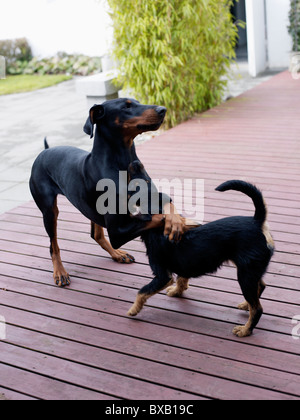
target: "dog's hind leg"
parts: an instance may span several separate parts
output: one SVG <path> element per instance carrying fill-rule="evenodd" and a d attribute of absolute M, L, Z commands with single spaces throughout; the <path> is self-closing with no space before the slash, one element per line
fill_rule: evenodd
<path fill-rule="evenodd" d="M 91 222 L 91 236 L 104 250 L 110 254 L 113 260 L 118 262 L 121 263 L 127 263 L 127 264 L 135 262 L 135 261 L 134 257 L 124 251 L 120 250 L 115 250 L 107 240 L 105 237 L 103 228 L 95 223 Z"/>
<path fill-rule="evenodd" d="M 179 276 L 178 275 L 176 284 L 177 285 L 168 287 L 166 291 L 167 291 L 167 295 L 170 297 L 181 297 L 185 290 L 187 290 L 189 287 L 189 279 L 187 279 Z"/>
<path fill-rule="evenodd" d="M 262 279 L 261 279 L 258 285 L 258 297 L 260 298 L 266 286 L 266 285 Z M 244 301 L 244 302 L 238 305 L 238 309 L 242 310 L 249 311 L 249 305 L 247 301 Z"/>
<path fill-rule="evenodd" d="M 70 279 L 69 275 L 64 268 L 61 260 L 57 237 L 57 225 L 58 213 L 59 213 L 57 205 L 57 194 L 54 187 L 50 185 L 48 179 L 43 179 L 40 175 L 38 184 L 35 182 L 35 178 L 33 175 L 30 180 L 30 189 L 33 197 L 43 216 L 44 225 L 50 239 L 50 252 L 53 264 L 53 277 L 56 285 L 62 287 L 70 284 Z"/>
<path fill-rule="evenodd" d="M 244 296 L 246 300 L 244 304 L 248 303 L 249 313 L 249 318 L 246 324 L 242 326 L 237 326 L 233 329 L 233 333 L 239 337 L 245 337 L 251 335 L 254 329 L 258 323 L 263 313 L 263 309 L 260 302 L 260 297 L 263 292 L 265 285 L 261 279 L 261 275 L 255 270 L 251 269 L 251 267 L 244 269 L 238 269 L 238 280 Z"/>
<path fill-rule="evenodd" d="M 249 303 L 249 313 L 250 313 L 248 321 L 244 326 L 236 326 L 233 330 L 233 334 L 234 334 L 239 337 L 246 337 L 251 335 L 254 329 L 258 323 L 261 317 L 263 312 L 263 309 L 259 301 L 255 304 L 251 305 Z"/>
<path fill-rule="evenodd" d="M 173 279 L 168 275 L 161 277 L 155 277 L 149 284 L 145 286 L 139 291 L 135 302 L 131 308 L 128 313 L 129 316 L 136 316 L 142 309 L 144 305 L 150 297 L 156 294 L 160 291 L 173 284 Z"/>

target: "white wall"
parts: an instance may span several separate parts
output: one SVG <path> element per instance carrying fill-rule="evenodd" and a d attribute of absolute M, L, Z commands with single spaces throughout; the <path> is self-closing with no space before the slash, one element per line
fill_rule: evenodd
<path fill-rule="evenodd" d="M 11 39 L 19 37 L 26 37 L 29 41 L 34 54 L 42 57 L 54 55 L 57 51 L 65 51 L 69 53 L 81 53 L 92 56 L 101 56 L 109 51 L 112 38 L 112 30 L 109 17 L 105 9 L 105 0 L 0 0 L 0 39 Z"/>
<path fill-rule="evenodd" d="M 256 77 L 259 73 L 263 71 L 268 67 L 272 69 L 289 67 L 289 54 L 292 48 L 292 40 L 287 28 L 289 22 L 288 15 L 290 8 L 290 0 L 246 0 L 247 29 L 248 51 L 249 72 L 251 76 Z"/>
<path fill-rule="evenodd" d="M 42 57 L 54 55 L 57 51 L 75 52 L 89 55 L 101 56 L 109 51 L 113 34 L 105 4 L 105 0 L 0 0 L 0 39 L 11 39 L 19 37 L 27 37 L 31 45 L 34 54 Z M 267 64 L 266 50 L 268 47 L 269 68 L 288 67 L 289 58 L 292 42 L 287 30 L 290 0 L 246 0 L 248 50 L 249 62 L 249 72 L 253 77 L 266 68 Z M 265 3 L 267 14 L 267 33 L 268 39 L 266 47 L 265 40 Z"/>
<path fill-rule="evenodd" d="M 252 77 L 256 77 L 260 72 L 264 71 L 267 65 L 266 41 L 265 32 L 265 9 L 264 0 L 246 0 L 246 8 L 247 30 L 248 56 L 249 69 L 249 73 Z"/>
<path fill-rule="evenodd" d="M 292 49 L 292 39 L 288 32 L 287 26 L 289 25 L 289 21 L 288 16 L 290 8 L 290 0 L 266 0 L 267 20 L 267 32 L 269 68 L 274 68 L 289 67 L 289 54 Z"/>

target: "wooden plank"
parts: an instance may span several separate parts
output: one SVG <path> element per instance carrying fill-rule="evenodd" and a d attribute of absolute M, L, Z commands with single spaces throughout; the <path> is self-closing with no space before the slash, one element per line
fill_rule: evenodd
<path fill-rule="evenodd" d="M 282 242 L 286 242 L 294 244 L 294 252 L 299 251 L 300 239 L 300 224 L 299 226 L 291 224 L 288 225 L 274 221 L 273 218 L 269 217 L 269 223 L 271 226 L 271 231 L 276 244 L 278 244 L 280 250 L 282 246 Z M 70 230 L 85 233 L 89 238 L 90 234 L 90 224 L 80 215 L 75 214 L 72 218 L 75 221 L 71 222 L 65 219 L 71 218 L 67 212 L 66 214 L 62 214 L 58 225 L 59 231 Z M 211 204 L 210 208 L 215 212 L 211 214 L 206 211 L 205 222 L 212 221 L 223 217 L 241 215 L 249 216 L 253 215 L 253 208 L 248 214 L 245 212 L 231 210 L 224 213 L 224 211 L 218 207 L 214 208 Z M 38 222 L 36 219 L 29 216 L 22 218 L 16 215 L 7 214 L 3 220 L 2 224 L 6 222 L 12 222 L 17 224 L 22 224 L 22 220 L 29 225 L 35 226 L 38 224 L 42 229 L 42 221 Z M 217 212 L 221 214 L 214 214 Z M 282 218 L 281 214 L 280 218 Z"/>
<path fill-rule="evenodd" d="M 85 254 L 100 255 L 109 259 L 109 255 L 86 234 L 81 232 L 71 232 L 60 229 L 58 235 L 60 247 L 63 250 L 78 252 Z M 0 228 L 1 236 L 5 241 L 16 242 L 22 244 L 30 243 L 49 249 L 49 240 L 43 232 L 43 228 L 30 227 L 26 225 L 19 226 L 14 224 L 14 230 L 5 230 Z M 281 243 L 277 241 L 276 244 L 276 251 L 272 261 L 274 262 L 295 265 L 297 252 L 297 245 L 285 242 Z M 138 263 L 148 264 L 147 259 L 145 256 L 145 247 L 140 241 L 136 240 L 128 243 L 123 249 L 134 254 Z M 3 250 L 7 247 L 4 245 Z"/>
<path fill-rule="evenodd" d="M 230 393 L 224 390 L 219 392 L 219 398 L 230 398 L 237 393 L 237 388 L 250 399 L 256 398 L 260 391 L 255 387 L 261 387 L 265 398 L 278 398 L 283 399 L 298 395 L 300 381 L 298 376 L 277 371 L 272 373 L 266 369 L 232 361 L 229 366 L 226 360 L 221 361 L 208 355 L 204 356 L 187 351 L 183 353 L 175 348 L 171 349 L 166 346 L 138 342 L 136 346 L 130 339 L 126 343 L 124 347 L 124 337 L 115 336 L 116 341 L 114 351 L 103 349 L 102 343 L 97 350 L 81 342 L 67 341 L 63 339 L 47 335 L 46 341 L 44 334 L 23 329 L 11 327 L 8 341 L 15 345 L 31 349 L 36 352 L 48 355 L 54 355 L 60 359 L 67 360 L 100 369 L 112 371 L 116 370 L 121 374 L 139 378 L 153 382 L 157 382 L 180 389 L 195 393 L 200 392 L 208 397 L 212 396 L 210 389 L 214 377 L 222 378 L 230 389 Z M 231 375 L 238 384 L 234 385 L 229 380 Z M 143 363 L 137 363 L 137 358 L 143 358 Z M 255 388 L 249 386 L 254 380 Z M 266 389 L 273 392 L 267 392 Z"/>
<path fill-rule="evenodd" d="M 44 230 L 41 214 L 32 201 L 0 217 L 0 313 L 6 320 L 7 340 L 0 343 L 0 352 L 4 355 L 0 369 L 0 392 L 13 399 L 99 399 L 108 398 L 191 399 L 213 398 L 228 399 L 252 398 L 269 399 L 300 399 L 299 341 L 292 339 L 292 318 L 297 315 L 300 302 L 299 282 L 300 224 L 299 213 L 300 183 L 298 136 L 300 125 L 298 116 L 300 89 L 286 72 L 235 99 L 228 102 L 166 132 L 156 139 L 138 147 L 138 153 L 153 178 L 205 178 L 205 222 L 232 215 L 253 215 L 253 204 L 241 194 L 232 192 L 220 195 L 213 189 L 224 180 L 241 177 L 255 183 L 263 190 L 269 209 L 269 218 L 277 249 L 266 276 L 268 286 L 262 300 L 265 312 L 253 336 L 241 340 L 230 332 L 235 324 L 245 322 L 248 315 L 237 310 L 235 305 L 242 300 L 234 267 L 227 264 L 217 273 L 195 281 L 182 299 L 171 299 L 161 293 L 151 299 L 136 320 L 125 315 L 138 289 L 152 278 L 143 246 L 137 239 L 126 245 L 125 249 L 135 254 L 137 262 L 133 265 L 120 265 L 113 262 L 89 237 L 89 222 L 63 197 L 59 197 L 59 240 L 65 265 L 73 277 L 70 288 L 60 289 L 53 285 L 49 252 L 49 240 Z"/>
<path fill-rule="evenodd" d="M 144 255 L 137 254 L 136 257 L 140 264 L 120 265 L 111 260 L 109 256 L 103 252 L 101 257 L 99 251 L 99 256 L 86 253 L 87 250 L 85 246 L 85 252 L 80 254 L 80 259 L 76 251 L 80 251 L 80 246 L 76 245 L 74 251 L 62 251 L 63 259 L 65 263 L 75 264 L 87 267 L 99 267 L 99 269 L 112 271 L 118 273 L 133 275 L 148 279 L 152 278 L 152 274 Z M 29 245 L 26 246 L 26 254 L 21 253 L 24 252 L 24 247 L 21 243 L 5 242 L 6 251 L 0 251 L 0 261 L 6 262 L 8 260 L 13 264 L 19 265 L 22 260 L 26 265 L 26 260 L 25 255 L 33 257 L 39 253 L 40 255 L 38 260 L 33 262 L 29 259 L 27 265 L 36 264 L 35 267 L 40 268 L 51 269 L 51 261 L 49 264 L 49 251 L 48 247 L 41 248 L 41 247 Z M 297 276 L 299 276 L 299 271 L 300 267 L 292 264 L 286 264 L 282 262 L 272 262 L 266 277 L 267 284 L 273 285 L 273 277 L 275 287 L 289 288 L 297 290 Z M 227 278 L 236 281 L 236 268 L 229 266 L 225 266 L 218 271 L 217 275 L 211 276 L 205 276 L 201 279 L 195 281 L 195 284 L 201 284 L 203 278 Z M 295 291 L 294 298 L 295 304 L 299 303 L 299 294 Z M 280 280 L 277 274 L 277 281 L 276 283 L 275 272 L 282 272 L 283 276 Z M 288 275 L 294 277 L 294 281 L 290 278 L 282 278 Z M 268 296 L 268 291 L 266 290 L 266 296 Z M 19 254 L 12 254 L 14 253 L 21 252 Z M 147 280 L 142 281 L 147 282 Z"/>
<path fill-rule="evenodd" d="M 26 400 L 27 401 L 32 401 L 37 399 L 20 393 L 18 393 L 9 389 L 0 387 L 0 401 L 7 401 L 12 400 L 16 401 L 20 400 L 22 401 Z"/>
<path fill-rule="evenodd" d="M 49 244 L 49 240 L 45 233 L 45 230 L 41 222 L 38 222 L 34 219 L 27 216 L 19 216 L 6 214 L 6 219 L 0 222 L 1 229 L 13 232 L 21 232 L 27 229 L 27 232 L 31 230 L 32 234 L 36 234 L 45 238 L 45 244 Z M 291 253 L 298 253 L 300 249 L 299 238 L 299 234 L 295 235 L 295 225 L 287 225 L 271 222 L 270 221 L 272 234 L 276 240 L 276 249 L 279 251 L 286 251 L 288 246 Z M 89 231 L 90 229 L 89 225 L 85 223 L 73 223 L 59 220 L 58 231 L 59 238 L 63 237 L 67 239 L 95 244 L 93 240 L 91 240 Z M 207 222 L 221 217 L 213 217 L 207 214 L 206 216 Z M 136 243 L 140 243 L 139 239 L 131 242 L 127 246 L 131 247 Z M 141 247 L 134 247 L 137 249 L 141 249 Z M 295 238 L 293 243 L 292 238 Z M 211 217 L 211 220 L 207 219 Z"/>
<path fill-rule="evenodd" d="M 64 292 L 54 287 L 35 284 L 31 287 L 27 283 L 23 289 L 17 288 L 17 282 L 15 278 L 14 287 L 15 291 L 0 290 L 1 302 L 5 305 L 41 314 L 48 314 L 53 317 L 57 317 L 57 313 L 61 312 L 60 318 L 72 320 L 74 316 L 72 306 L 76 307 L 76 313 L 84 325 L 97 326 L 104 314 L 110 314 L 125 317 L 130 326 L 135 326 L 134 322 L 147 322 L 176 328 L 176 329 L 220 337 L 234 341 L 241 341 L 232 334 L 232 328 L 238 323 L 246 323 L 247 316 L 235 310 L 217 305 L 212 305 L 204 302 L 170 299 L 158 294 L 144 309 L 137 319 L 129 319 L 126 315 L 131 303 L 121 299 L 120 292 L 112 298 L 108 296 L 92 295 L 70 290 Z M 274 316 L 265 315 L 262 319 L 260 324 L 251 338 L 247 339 L 247 343 L 260 346 L 263 337 L 264 347 L 292 353 L 299 354 L 298 343 L 291 336 L 291 319 L 282 320 L 278 317 L 274 323 Z M 126 292 L 126 299 L 130 299 L 131 291 Z M 48 304 L 45 305 L 45 298 Z"/>
<path fill-rule="evenodd" d="M 114 276 L 111 271 L 104 274 L 104 279 L 100 269 L 93 269 L 95 273 L 94 281 L 90 282 L 85 281 L 90 278 L 91 269 L 88 264 L 86 271 L 81 266 L 79 274 L 75 269 L 71 271 L 73 281 L 71 289 L 74 288 L 80 290 L 84 290 L 90 293 L 97 293 L 99 290 L 101 295 L 108 296 L 112 298 L 123 296 L 127 301 L 132 302 L 135 300 L 135 295 L 139 289 L 150 281 L 145 279 L 134 278 L 128 273 L 129 276 L 126 282 L 126 275 L 124 271 L 121 275 L 117 271 Z M 226 294 L 222 293 L 219 294 L 218 290 L 202 289 L 201 284 L 195 281 L 196 287 L 193 286 L 194 282 L 191 282 L 192 288 L 185 294 L 195 301 L 214 304 L 219 304 L 218 313 L 223 306 L 221 306 L 221 301 L 225 308 L 220 312 L 226 314 L 227 307 L 236 308 L 237 304 L 243 299 L 237 283 L 234 293 L 228 291 Z M 279 297 L 283 299 L 283 303 L 277 302 L 276 307 L 272 301 L 264 300 L 265 314 L 264 318 L 267 320 L 269 314 L 291 318 L 295 315 L 295 305 L 285 303 L 283 298 Z M 10 289 L 17 279 L 0 276 L 2 287 L 6 289 Z M 53 284 L 52 274 L 48 272 L 48 274 L 38 278 L 45 278 L 45 283 L 51 285 Z M 167 298 L 165 304 L 170 308 L 177 305 L 178 300 Z M 285 322 L 276 322 L 276 327 L 279 331 L 282 327 L 285 332 Z M 26 257 L 19 256 L 21 266 L 25 266 Z M 20 286 L 29 289 L 35 285 L 20 283 Z M 95 284 L 98 280 L 102 280 L 101 288 Z M 41 259 L 37 267 L 39 269 L 43 268 Z M 27 263 L 29 267 L 32 266 L 30 257 Z M 193 313 L 198 309 L 191 306 Z M 104 281 L 108 275 L 108 282 Z M 281 295 L 285 293 L 282 289 Z M 155 297 L 149 301 L 149 305 L 154 298 Z"/>
<path fill-rule="evenodd" d="M 113 400 L 116 399 L 106 394 L 102 394 L 98 392 L 68 384 L 64 381 L 61 381 L 26 370 L 14 367 L 0 362 L 0 370 L 1 374 L 0 379 L 0 386 L 4 385 L 17 393 L 25 393 L 24 399 L 26 399 L 26 393 L 28 394 L 28 398 L 32 397 L 33 399 L 50 400 Z M 25 357 L 25 351 L 22 356 Z M 12 399 L 15 399 L 12 394 Z"/>
<path fill-rule="evenodd" d="M 237 299 L 241 299 L 241 292 L 236 279 L 232 280 L 231 278 L 221 277 L 223 271 L 222 269 L 219 276 L 205 276 L 198 280 L 191 281 L 191 291 L 199 289 L 199 293 L 205 294 L 207 289 L 238 295 Z M 147 280 L 137 278 L 133 275 L 115 272 L 108 272 L 98 269 L 93 274 L 90 269 L 86 270 L 84 274 L 81 268 L 81 272 L 80 278 L 84 277 L 87 280 L 93 280 L 98 281 L 101 277 L 101 282 L 123 286 L 126 285 L 138 290 Z M 296 290 L 297 284 L 297 279 L 295 279 L 295 289 L 286 289 L 279 286 L 285 283 L 282 278 L 278 280 L 278 286 L 274 287 L 274 277 L 268 276 L 267 287 L 263 295 L 263 300 L 271 300 L 275 302 L 290 303 L 295 305 L 299 300 L 299 291 Z M 15 265 L 13 270 L 14 276 L 29 281 L 37 277 L 37 282 L 41 282 L 45 284 L 52 284 L 51 268 L 50 264 L 45 265 L 45 270 L 36 272 L 33 270 L 29 260 L 27 268 L 25 262 L 23 266 Z M 14 262 L 14 258 L 11 258 L 11 254 L 4 254 L 5 262 L 0 262 L 0 269 L 3 276 L 12 277 L 12 269 L 10 261 Z M 79 267 L 73 266 L 71 273 L 79 277 L 78 273 Z M 190 298 L 198 299 L 194 294 L 189 296 Z M 91 289 L 94 287 L 91 283 Z M 1 251 L 0 253 L 0 261 L 1 259 Z M 88 284 L 87 282 L 82 284 Z M 280 312 L 282 316 L 284 314 Z M 217 294 L 216 299 L 218 300 Z"/>
<path fill-rule="evenodd" d="M 81 265 L 93 266 L 93 264 L 89 262 L 92 257 L 98 260 L 97 266 L 102 265 L 105 270 L 109 269 L 118 272 L 126 273 L 151 278 L 151 271 L 147 265 L 147 261 L 144 254 L 137 254 L 137 260 L 143 264 L 135 264 L 128 266 L 120 265 L 110 260 L 109 256 L 104 252 L 97 246 L 92 245 L 90 249 L 88 245 L 84 245 L 84 249 L 81 253 L 82 257 Z M 277 285 L 275 274 L 271 277 L 271 273 L 276 272 L 277 268 L 273 269 L 273 266 L 280 267 L 285 263 L 281 262 L 275 264 L 272 262 L 267 279 L 272 286 L 274 280 L 276 287 L 284 286 L 284 289 L 288 287 L 293 288 L 291 279 L 279 280 Z M 71 252 L 68 251 L 64 252 L 65 261 L 72 263 L 78 262 L 75 252 L 80 251 L 81 246 L 67 241 L 64 248 L 71 249 Z M 225 266 L 218 272 L 217 276 L 205 276 L 204 279 L 208 278 L 227 278 L 236 280 L 236 271 L 234 267 Z M 49 252 L 48 247 L 41 248 L 28 246 L 26 248 L 26 254 L 32 256 L 36 255 L 36 252 L 39 252 L 41 257 L 49 260 Z M 7 251 L 20 251 L 24 249 L 22 243 L 6 242 L 4 244 Z M 14 259 L 13 255 L 5 253 L 1 254 L 3 262 L 9 261 L 18 264 Z M 298 266 L 294 266 L 293 264 L 289 264 L 289 272 L 292 276 L 293 271 L 297 270 Z M 290 296 L 296 303 L 299 302 L 299 297 L 297 300 L 297 292 Z M 98 253 L 104 258 L 101 265 L 99 265 Z M 295 276 L 295 281 L 294 288 L 297 290 L 297 281 Z M 24 254 L 22 256 L 18 256 L 18 261 L 21 261 Z M 202 284 L 203 278 L 198 282 Z M 62 240 L 62 245 L 65 243 Z M 285 264 L 285 270 L 287 271 L 286 266 Z M 268 294 L 268 288 L 266 292 Z"/>
<path fill-rule="evenodd" d="M 88 254 L 110 258 L 108 254 L 87 235 L 77 232 L 62 231 L 60 228 L 58 235 L 59 242 L 61 250 L 77 252 L 84 254 Z M 3 241 L 2 244 L 2 249 L 6 251 L 6 242 L 33 245 L 39 246 L 48 250 L 49 252 L 49 239 L 44 235 L 40 235 L 41 231 L 27 226 L 19 226 L 13 225 L 16 230 L 5 230 L 0 228 L 0 235 Z M 295 255 L 297 255 L 292 244 L 284 244 L 279 245 L 273 258 L 273 262 L 295 265 Z M 145 246 L 139 241 L 132 241 L 126 245 L 126 250 L 135 254 L 137 263 L 148 264 L 147 258 L 145 255 Z"/>
<path fill-rule="evenodd" d="M 64 232 L 60 232 L 59 236 L 59 243 L 62 250 L 74 252 L 90 255 L 101 256 L 110 259 L 109 255 L 99 246 L 87 236 L 80 233 L 76 234 L 69 234 Z M 25 244 L 37 246 L 44 248 L 44 251 L 47 250 L 47 254 L 42 254 L 46 257 L 49 257 L 48 250 L 49 252 L 48 238 L 40 235 L 35 235 L 34 228 L 29 237 L 25 229 L 21 226 L 19 230 L 17 227 L 15 232 L 8 231 L 0 229 L 2 240 L 0 244 L 0 250 L 9 251 L 13 243 L 21 244 L 19 247 Z M 136 263 L 148 264 L 147 258 L 145 255 L 145 248 L 140 241 L 133 241 L 126 245 L 126 249 L 128 252 L 133 251 L 136 255 Z M 284 252 L 277 250 L 272 261 L 275 263 L 281 263 L 293 266 L 295 265 L 295 255 L 291 253 L 291 249 L 289 249 L 290 253 L 287 253 L 288 249 L 283 247 Z M 268 272 L 272 272 L 272 265 Z M 30 246 L 26 250 L 30 251 Z M 24 233 L 20 232 L 24 229 Z M 229 265 L 226 263 L 225 267 Z M 28 255 L 33 255 L 29 253 Z"/>
<path fill-rule="evenodd" d="M 192 394 L 179 390 L 157 385 L 138 379 L 132 379 L 136 375 L 134 371 L 136 363 L 131 365 L 132 377 L 126 376 L 125 380 L 122 374 L 116 374 L 111 371 L 106 371 L 99 368 L 92 367 L 87 364 L 76 363 L 67 359 L 60 358 L 12 345 L 5 342 L 0 342 L 0 349 L 3 354 L 3 363 L 15 366 L 19 368 L 37 372 L 41 375 L 54 378 L 61 381 L 67 382 L 82 388 L 87 388 L 97 392 L 104 393 L 127 399 L 149 399 L 149 395 L 154 399 L 201 399 L 201 396 L 196 395 L 197 389 Z M 118 370 L 122 371 L 122 366 L 127 367 L 120 360 Z M 276 393 L 266 393 L 275 399 Z M 92 352 L 95 357 L 98 352 Z M 124 355 L 121 357 L 128 361 Z M 148 371 L 151 377 L 152 371 Z M 68 349 L 64 346 L 66 352 Z M 180 369 L 177 374 L 180 375 Z M 137 365 L 141 368 L 143 366 Z"/>
<path fill-rule="evenodd" d="M 233 195 L 231 193 L 231 201 L 228 192 L 221 194 L 218 192 L 213 193 L 214 189 L 222 182 L 227 180 L 227 178 L 221 179 L 213 185 L 212 189 L 206 193 L 206 201 L 211 201 L 210 205 L 204 208 L 208 207 L 210 212 L 214 214 L 223 214 L 223 216 L 244 215 L 249 216 L 254 213 L 254 206 L 247 196 L 243 201 L 241 193 Z M 277 221 L 279 222 L 278 214 L 290 217 L 296 217 L 298 214 L 297 209 L 298 201 L 286 204 L 275 198 L 273 199 L 268 199 L 267 202 L 269 210 L 269 220 L 272 221 L 277 214 Z M 8 212 L 8 214 L 19 214 L 41 218 L 41 214 L 38 208 L 21 208 L 19 207 Z M 71 213 L 73 214 L 72 221 L 79 223 L 84 223 L 89 224 L 87 219 L 76 211 Z M 60 208 L 59 220 L 63 220 L 68 221 L 70 212 Z M 180 175 L 182 176 L 176 178 L 184 180 L 184 178 L 190 179 L 190 176 Z M 224 208 L 224 203 L 225 202 L 229 205 Z M 187 204 L 190 204 L 191 200 L 187 200 Z M 2 220 L 5 220 L 5 216 L 2 216 Z M 172 177 L 168 179 L 172 182 Z M 184 184 L 182 181 L 182 185 L 184 188 Z M 192 194 L 191 198 L 195 198 Z M 213 198 L 210 196 L 214 194 Z M 197 178 L 203 179 L 198 176 Z M 207 191 L 207 186 L 205 191 Z"/>
<path fill-rule="evenodd" d="M 208 222 L 224 217 L 240 215 L 245 216 L 252 216 L 254 213 L 254 207 L 248 203 L 240 203 L 234 200 L 236 207 L 241 207 L 238 209 L 233 207 L 235 206 L 226 202 L 226 207 L 224 207 L 224 200 L 215 207 L 212 199 L 209 207 L 205 206 L 205 221 Z M 271 225 L 273 235 L 277 232 L 286 232 L 292 234 L 297 234 L 296 241 L 298 244 L 299 242 L 300 227 L 297 209 L 292 209 L 295 214 L 293 215 L 285 215 L 283 220 L 281 212 L 284 210 L 277 208 L 278 214 L 273 213 L 269 214 L 268 220 Z M 88 234 L 90 233 L 90 223 L 81 215 L 76 212 L 74 213 L 66 211 L 61 211 L 59 219 L 59 228 L 68 228 L 74 230 L 78 229 Z M 14 210 L 15 213 L 7 213 L 2 218 L 2 225 L 6 221 L 18 224 L 22 224 L 22 220 L 33 226 L 40 225 L 42 228 L 43 224 L 40 216 L 36 211 L 36 217 L 33 217 L 33 210 L 29 209 L 21 210 Z M 75 223 L 70 224 L 70 215 Z M 241 209 L 244 205 L 245 209 Z M 271 209 L 269 205 L 269 210 Z"/>
<path fill-rule="evenodd" d="M 269 223 L 270 221 L 272 233 L 276 236 L 276 241 L 281 247 L 281 240 L 285 240 L 282 234 L 287 233 L 295 234 L 298 225 L 295 226 L 295 221 L 300 219 L 298 217 L 292 220 L 292 219 L 288 221 L 285 216 L 283 224 L 282 217 L 280 215 L 281 221 L 277 222 L 274 218 L 269 218 Z M 13 214 L 6 214 L 3 218 L 3 222 L 0 222 L 5 230 L 6 222 L 11 226 L 13 222 L 18 226 L 19 224 L 31 226 L 40 227 L 42 233 L 45 234 L 41 217 L 38 221 L 30 216 L 26 216 Z M 59 219 L 59 230 L 71 230 L 85 233 L 89 238 L 89 233 L 90 227 L 88 222 L 84 219 L 77 220 L 78 223 L 71 223 L 66 219 L 70 218 L 70 214 L 66 212 L 65 217 L 66 220 Z M 220 214 L 206 212 L 206 221 L 211 221 L 221 217 L 223 217 L 241 214 L 241 211 L 226 210 L 220 207 L 213 209 Z M 77 211 L 73 217 L 78 217 L 82 218 L 82 216 L 78 216 Z M 299 242 L 299 233 L 296 237 L 296 242 Z M 293 235 L 289 235 L 288 240 L 290 241 Z M 249 215 L 253 215 L 253 208 L 251 210 Z M 16 230 L 17 226 L 13 229 Z"/>
<path fill-rule="evenodd" d="M 108 254 L 103 252 L 100 247 L 95 244 L 96 243 L 86 236 L 83 241 L 83 237 L 79 235 L 80 242 L 86 242 L 92 246 L 94 250 L 98 250 L 99 255 L 101 255 L 109 257 Z M 134 249 L 143 252 L 145 248 L 138 239 L 128 244 L 125 249 L 129 249 L 127 250 Z M 281 244 L 278 251 L 288 252 L 286 251 L 288 250 L 294 254 L 297 254 L 296 249 L 297 251 L 297 245 L 293 246 L 290 248 L 286 248 L 285 245 Z M 48 238 L 42 237 L 45 238 L 41 242 L 44 246 L 48 247 L 49 242 Z M 10 236 L 4 233 L 2 235 L 7 235 L 6 237 L 10 242 L 14 240 L 14 235 Z M 59 230 L 58 234 L 60 239 L 65 234 Z M 9 242 L 8 244 L 2 242 L 2 248 L 5 249 L 7 244 L 9 247 Z M 277 256 L 276 254 L 272 261 L 276 264 Z M 297 273 L 297 269 L 298 265 L 296 265 L 293 270 Z M 277 233 L 276 237 L 282 235 L 279 233 Z M 289 271 L 289 275 L 293 275 L 293 273 Z M 288 238 L 292 236 L 291 234 L 288 234 Z M 70 240 L 72 240 L 72 236 L 69 235 Z M 74 238 L 76 242 L 76 234 Z M 76 246 L 80 248 L 80 244 Z M 296 262 L 296 258 L 292 260 Z M 26 240 L 25 235 L 23 240 Z M 290 263 L 290 265 L 295 265 L 295 264 Z M 77 248 L 79 252 L 81 250 Z M 297 236 L 300 238 L 300 235 Z M 22 243 L 22 240 L 19 242 Z M 282 238 L 285 239 L 287 238 Z"/>
<path fill-rule="evenodd" d="M 248 345 L 242 341 L 230 341 L 230 346 L 225 346 L 226 338 L 214 337 L 180 330 L 181 341 L 178 340 L 179 330 L 174 327 L 155 325 L 141 321 L 136 324 L 136 328 L 132 329 L 132 323 L 125 318 L 117 315 L 106 314 L 102 316 L 98 323 L 91 327 L 83 324 L 84 317 L 78 319 L 77 323 L 74 319 L 68 320 L 68 312 L 63 320 L 59 318 L 60 311 L 55 318 L 48 314 L 39 314 L 15 308 L 0 306 L 1 312 L 9 322 L 10 325 L 15 325 L 37 331 L 41 331 L 46 334 L 81 342 L 94 346 L 115 350 L 121 340 L 121 349 L 131 353 L 138 350 L 143 355 L 145 345 L 152 353 L 152 348 L 168 353 L 180 351 L 180 356 L 175 364 L 179 364 L 182 356 L 187 357 L 189 351 L 202 355 L 221 358 L 228 364 L 228 360 L 239 362 L 245 362 L 249 365 L 262 366 L 278 371 L 281 364 L 282 352 L 268 349 L 262 347 L 257 352 L 257 347 Z M 286 353 L 283 371 L 298 375 L 300 371 L 300 367 L 298 363 L 298 355 Z M 232 379 L 231 373 L 227 371 L 228 378 Z M 10 327 L 7 335 L 10 339 Z M 247 348 L 247 357 L 245 361 L 245 352 Z M 112 332 L 112 325 L 116 326 Z M 215 359 L 216 366 L 219 359 Z"/>
<path fill-rule="evenodd" d="M 58 236 L 61 250 L 76 252 L 84 254 L 99 256 L 110 259 L 109 255 L 99 246 L 87 236 L 80 233 L 75 233 L 61 232 Z M 17 227 L 15 225 L 15 231 L 13 232 L 0 229 L 1 237 L 3 241 L 0 249 L 10 251 L 5 245 L 12 246 L 6 242 L 8 242 L 21 244 L 34 245 L 47 249 L 47 254 L 49 250 L 48 238 L 40 235 L 36 235 L 34 228 L 29 228 L 25 226 Z M 126 245 L 126 249 L 128 252 L 133 251 L 136 255 L 136 263 L 148 264 L 148 260 L 145 254 L 145 248 L 140 241 L 132 241 Z M 277 249 L 272 261 L 278 263 L 288 264 L 292 266 L 295 265 L 295 257 L 296 253 L 291 252 L 293 249 L 283 247 L 284 252 Z M 31 229 L 31 236 L 27 235 Z M 268 272 L 272 273 L 271 268 Z M 228 263 L 223 266 L 227 267 Z M 231 274 L 235 277 L 235 273 Z"/>

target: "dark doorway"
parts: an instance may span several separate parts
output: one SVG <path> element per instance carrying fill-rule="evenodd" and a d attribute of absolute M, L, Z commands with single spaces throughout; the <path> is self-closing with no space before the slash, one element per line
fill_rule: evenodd
<path fill-rule="evenodd" d="M 236 49 L 237 59 L 243 60 L 247 60 L 248 58 L 247 45 L 247 33 L 246 28 L 244 29 L 238 26 L 239 38 L 237 42 Z M 233 16 L 235 22 L 237 21 L 241 21 L 246 22 L 246 11 L 245 0 L 238 0 L 240 1 L 235 1 L 233 6 L 231 8 L 231 12 Z"/>

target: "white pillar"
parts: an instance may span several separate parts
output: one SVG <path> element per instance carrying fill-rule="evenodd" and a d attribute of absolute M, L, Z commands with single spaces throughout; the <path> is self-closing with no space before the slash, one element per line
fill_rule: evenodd
<path fill-rule="evenodd" d="M 281 68 L 289 66 L 289 59 L 292 48 L 292 39 L 288 32 L 289 19 L 288 17 L 291 4 L 290 0 L 267 0 L 266 4 L 268 44 L 268 59 L 270 68 Z"/>
<path fill-rule="evenodd" d="M 265 0 L 246 0 L 246 9 L 247 31 L 248 54 L 249 74 L 253 77 L 255 77 L 266 69 L 267 65 L 266 37 L 265 14 Z"/>

